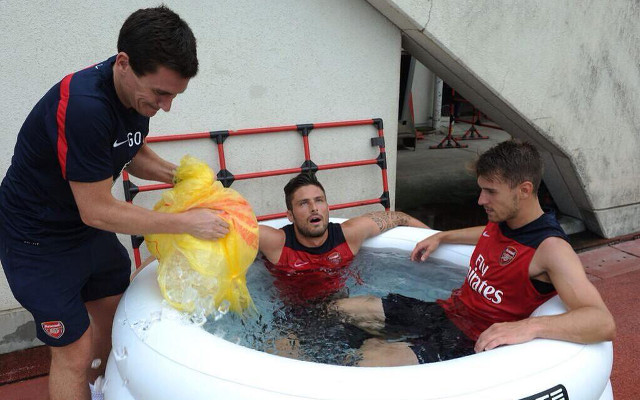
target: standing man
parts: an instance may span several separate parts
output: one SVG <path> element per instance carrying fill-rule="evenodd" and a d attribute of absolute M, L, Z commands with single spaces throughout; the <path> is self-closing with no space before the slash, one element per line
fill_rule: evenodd
<path fill-rule="evenodd" d="M 358 252 L 365 240 L 398 226 L 408 226 L 428 228 L 425 224 L 401 212 L 390 212 L 384 211 L 368 213 L 348 220 L 341 224 L 329 222 L 329 208 L 323 187 L 313 174 L 302 173 L 291 179 L 284 188 L 288 219 L 291 223 L 278 230 L 264 225 L 259 225 L 259 249 L 267 260 L 266 266 L 276 278 L 275 284 L 290 300 L 303 301 L 325 298 L 334 294 L 342 289 L 345 276 L 345 268 Z"/>
<path fill-rule="evenodd" d="M 156 213 L 115 199 L 111 193 L 112 184 L 124 168 L 136 177 L 168 183 L 172 182 L 175 165 L 159 157 L 144 143 L 149 129 L 149 120 L 159 109 L 168 112 L 175 97 L 186 90 L 189 81 L 197 72 L 196 40 L 189 26 L 173 11 L 163 6 L 135 11 L 121 27 L 117 45 L 118 54 L 100 63 L 67 76 L 46 93 L 29 114 L 19 133 L 11 165 L 0 187 L 0 260 L 14 296 L 34 316 L 38 338 L 50 347 L 52 358 L 49 379 L 51 400 L 90 399 L 89 384 L 103 372 L 111 345 L 111 326 L 118 301 L 128 285 L 131 265 L 126 251 L 114 234 L 187 233 L 203 239 L 216 239 L 228 233 L 227 225 L 214 211 L 199 209 L 179 214 Z M 99 359 L 102 365 L 96 369 L 89 369 L 93 359 Z"/>
<path fill-rule="evenodd" d="M 453 291 L 449 298 L 432 303 L 393 294 L 384 298 L 366 297 L 338 300 L 335 305 L 356 325 L 402 327 L 416 337 L 406 342 L 390 342 L 372 338 L 362 345 L 362 366 L 389 366 L 414 364 L 438 361 L 490 350 L 503 345 L 522 343 L 537 338 L 543 338 L 588 343 L 612 340 L 615 334 L 615 322 L 597 290 L 588 279 L 581 263 L 554 215 L 543 211 L 537 197 L 543 169 L 539 152 L 531 144 L 507 140 L 481 155 L 475 166 L 478 185 L 481 190 L 478 202 L 486 211 L 489 223 L 483 226 L 438 233 L 418 243 L 412 253 L 412 259 L 423 261 L 444 242 L 475 245 L 466 280 L 461 288 Z M 557 293 L 568 309 L 567 313 L 551 316 L 529 317 L 536 308 Z"/>

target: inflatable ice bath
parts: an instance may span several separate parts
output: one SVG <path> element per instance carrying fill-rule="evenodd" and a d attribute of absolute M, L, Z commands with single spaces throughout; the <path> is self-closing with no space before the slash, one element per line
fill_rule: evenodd
<path fill-rule="evenodd" d="M 456 400 L 500 399 L 607 400 L 613 398 L 609 377 L 612 365 L 612 343 L 608 342 L 586 345 L 550 340 L 537 339 L 527 343 L 502 347 L 475 355 L 437 363 L 414 366 L 368 368 L 346 367 L 295 360 L 250 349 L 227 341 L 205 331 L 202 327 L 185 323 L 178 318 L 158 318 L 163 309 L 163 303 L 156 279 L 156 264 L 152 264 L 140 272 L 123 296 L 116 313 L 113 329 L 113 348 L 107 365 L 105 395 L 106 400 L 154 400 L 199 399 L 250 400 L 336 399 L 363 400 L 439 399 Z M 419 228 L 398 227 L 366 242 L 365 248 L 393 248 L 411 252 L 416 242 L 436 232 Z M 466 270 L 474 247 L 459 245 L 442 245 L 431 257 L 451 261 Z M 538 308 L 533 315 L 552 315 L 566 311 L 557 295 Z M 287 220 L 278 220 L 268 223 L 277 227 L 284 225 Z"/>

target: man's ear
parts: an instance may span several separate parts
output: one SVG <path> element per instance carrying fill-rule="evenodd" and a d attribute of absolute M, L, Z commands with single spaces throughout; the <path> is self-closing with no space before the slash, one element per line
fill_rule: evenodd
<path fill-rule="evenodd" d="M 124 71 L 128 68 L 130 68 L 129 59 L 128 55 L 124 52 L 119 52 L 116 57 L 115 64 L 117 68 Z"/>
<path fill-rule="evenodd" d="M 532 182 L 528 181 L 525 181 L 519 185 L 519 193 L 521 198 L 523 199 L 531 197 L 533 194 L 533 186 Z"/>
<path fill-rule="evenodd" d="M 291 211 L 292 210 L 287 210 L 287 217 L 290 222 L 293 223 L 293 215 Z"/>

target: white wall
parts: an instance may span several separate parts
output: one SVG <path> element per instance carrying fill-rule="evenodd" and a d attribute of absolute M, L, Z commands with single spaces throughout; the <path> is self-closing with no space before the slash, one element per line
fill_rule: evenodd
<path fill-rule="evenodd" d="M 514 2 L 489 0 L 436 1 L 432 0 L 367 0 L 403 30 L 403 46 L 515 137 L 530 140 L 544 150 L 548 173 L 545 178 L 556 201 L 565 213 L 583 218 L 589 229 L 607 238 L 640 231 L 640 180 L 637 173 L 640 168 L 640 112 L 637 107 L 640 102 L 640 23 L 640 3 L 622 0 L 560 1 L 535 0 Z"/>
<path fill-rule="evenodd" d="M 364 0 L 318 0 L 310 1 L 282 0 L 263 2 L 245 0 L 227 1 L 165 1 L 189 23 L 198 40 L 200 72 L 191 82 L 187 91 L 176 99 L 171 112 L 154 117 L 150 126 L 153 135 L 359 119 L 379 117 L 385 120 L 391 199 L 395 186 L 395 145 L 400 48 L 400 31 Z M 4 175 L 9 164 L 18 130 L 32 107 L 49 88 L 67 74 L 115 54 L 118 30 L 125 18 L 137 8 L 156 6 L 156 1 L 85 1 L 81 2 L 5 1 L 0 2 L 0 50 L 3 60 L 0 64 L 0 90 L 4 100 L 2 110 L 4 135 L 0 138 L 0 175 Z M 303 160 L 302 139 L 296 132 L 227 139 L 225 146 L 228 168 L 235 174 L 273 169 L 299 167 Z M 312 160 L 317 164 L 375 158 L 379 152 L 368 143 L 377 132 L 371 127 L 312 131 L 310 136 Z M 382 192 L 380 170 L 377 165 L 318 172 L 332 203 L 379 197 Z M 247 197 L 259 215 L 285 210 L 282 188 L 291 175 L 234 183 L 233 187 Z M 218 162 L 214 144 L 206 140 L 154 146 L 160 154 L 175 162 L 186 152 L 204 159 L 217 170 Z M 12 297 L 2 274 L 0 278 L 0 308 L 6 315 L 19 306 Z M 150 207 L 157 199 L 157 194 L 140 194 L 135 203 Z M 373 206 L 332 213 L 336 216 L 349 216 L 380 207 Z M 121 197 L 121 184 L 114 185 L 114 192 Z M 0 352 L 11 351 L 1 343 Z"/>
<path fill-rule="evenodd" d="M 435 74 L 422 64 L 420 62 L 416 62 L 414 72 L 412 90 L 415 121 L 415 126 L 432 126 L 434 90 L 434 82 Z"/>

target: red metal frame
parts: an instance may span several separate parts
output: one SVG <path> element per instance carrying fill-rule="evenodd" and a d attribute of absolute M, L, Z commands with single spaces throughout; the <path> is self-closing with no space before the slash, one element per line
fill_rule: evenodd
<path fill-rule="evenodd" d="M 453 124 L 455 112 L 454 100 L 455 94 L 455 90 L 451 88 L 452 96 L 449 110 L 450 114 L 448 130 L 447 134 L 439 144 L 435 145 L 429 146 L 430 149 L 435 149 L 458 148 L 465 148 L 469 145 L 459 143 L 457 138 L 452 135 L 453 128 Z"/>
<path fill-rule="evenodd" d="M 476 123 L 479 118 L 479 110 L 478 112 L 474 106 L 473 109 L 473 113 L 472 118 L 471 125 L 465 132 L 462 136 L 457 138 L 459 140 L 470 140 L 489 139 L 489 136 L 484 136 L 478 131 L 476 127 Z M 455 120 L 458 121 L 460 120 Z"/>
<path fill-rule="evenodd" d="M 486 124 L 478 122 L 482 113 L 478 110 L 473 105 L 469 100 L 462 98 L 455 98 L 454 101 L 457 102 L 462 102 L 467 103 L 472 105 L 473 109 L 473 116 L 471 121 L 458 118 L 455 118 L 455 122 L 461 122 L 470 124 L 478 126 L 486 127 L 496 129 L 503 130 L 502 128 L 496 125 Z"/>
<path fill-rule="evenodd" d="M 367 119 L 361 120 L 330 122 L 257 128 L 238 130 L 204 132 L 147 137 L 147 143 L 169 142 L 174 141 L 202 139 L 212 139 L 216 141 L 220 167 L 218 176 L 225 186 L 230 186 L 233 181 L 240 180 L 299 173 L 306 171 L 326 170 L 377 164 L 381 169 L 383 193 L 380 198 L 363 200 L 347 203 L 331 205 L 329 210 L 333 210 L 375 204 L 382 204 L 388 211 L 390 207 L 384 139 L 383 123 L 381 119 Z M 301 167 L 248 173 L 235 175 L 230 174 L 227 168 L 224 150 L 224 142 L 227 137 L 282 132 L 292 132 L 290 131 L 302 133 L 305 161 Z M 378 158 L 319 165 L 315 165 L 311 159 L 308 135 L 312 130 L 341 127 L 358 126 L 360 125 L 373 125 L 377 127 L 377 138 L 372 138 L 371 145 L 379 147 L 380 152 Z M 130 182 L 128 173 L 123 170 L 123 182 L 126 200 L 131 203 L 137 193 L 172 188 L 172 184 L 158 184 L 137 186 Z M 136 267 L 140 267 L 141 261 L 139 251 L 139 247 L 143 239 L 138 236 L 132 236 L 132 242 Z M 258 222 L 287 216 L 286 212 L 258 216 Z M 229 174 L 230 178 L 225 175 L 221 177 L 220 173 Z"/>
<path fill-rule="evenodd" d="M 484 127 L 501 130 L 505 130 L 499 126 L 495 125 L 487 124 L 479 122 L 476 121 L 476 122 L 471 121 L 462 119 L 455 119 L 456 122 L 461 122 L 471 124 L 475 124 L 473 125 Z"/>

